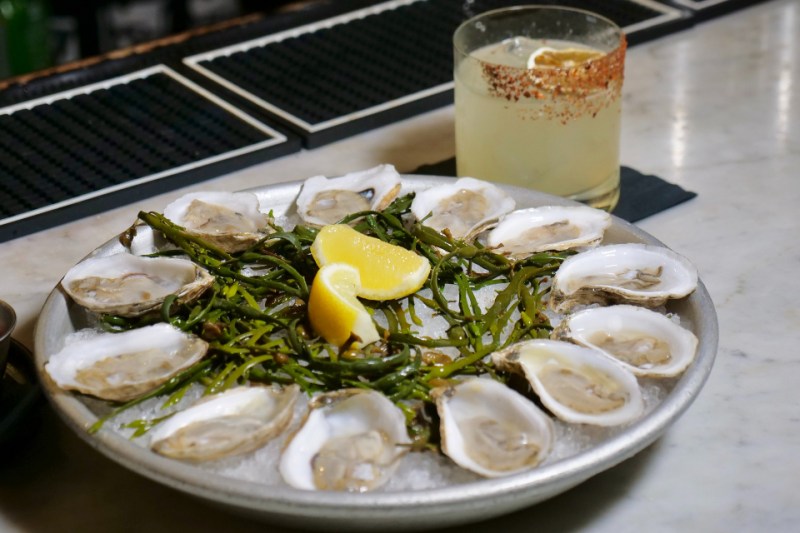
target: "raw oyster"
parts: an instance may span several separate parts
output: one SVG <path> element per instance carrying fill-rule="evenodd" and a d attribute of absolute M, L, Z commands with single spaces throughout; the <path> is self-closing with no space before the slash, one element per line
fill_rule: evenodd
<path fill-rule="evenodd" d="M 292 487 L 309 490 L 333 490 L 363 492 L 380 486 L 386 482 L 395 469 L 399 460 L 409 449 L 411 442 L 408 436 L 402 411 L 383 395 L 375 391 L 363 389 L 345 389 L 319 395 L 310 401 L 310 411 L 301 429 L 295 434 L 282 454 L 279 469 L 284 480 Z"/>
<path fill-rule="evenodd" d="M 534 253 L 545 251 L 560 251 L 574 248 L 595 246 L 601 242 L 605 231 L 611 224 L 611 216 L 606 212 L 586 206 L 545 206 L 514 211 L 504 216 L 495 228 L 490 231 L 486 238 L 486 245 L 500 253 L 516 259 L 521 259 Z"/>
<path fill-rule="evenodd" d="M 351 173 L 340 177 L 329 179 L 323 176 L 315 176 L 305 181 L 296 201 L 298 215 L 306 223 L 318 226 L 333 224 L 351 214 L 364 211 L 380 211 L 386 208 L 400 192 L 401 184 L 400 176 L 392 165 L 381 165 L 364 171 Z"/>
<path fill-rule="evenodd" d="M 168 295 L 177 295 L 179 302 L 188 302 L 200 296 L 214 281 L 213 276 L 204 269 L 185 259 L 161 257 L 142 257 L 123 252 L 108 256 L 87 258 L 70 269 L 61 281 L 62 287 L 72 299 L 82 306 L 94 312 L 114 314 L 125 316 L 137 316 L 159 308 Z"/>
<path fill-rule="evenodd" d="M 555 332 L 556 336 L 597 350 L 618 361 L 636 375 L 652 377 L 671 377 L 682 373 L 694 359 L 698 341 L 695 335 L 674 322 L 663 314 L 641 307 L 626 305 L 585 309 L 566 317 Z"/>
<path fill-rule="evenodd" d="M 548 454 L 553 444 L 554 432 L 552 420 L 532 402 L 520 394 L 492 379 L 470 378 L 451 386 L 434 389 L 431 394 L 435 398 L 440 421 L 441 450 L 460 466 L 486 477 L 495 477 L 513 474 L 537 466 Z"/>
<path fill-rule="evenodd" d="M 607 426 L 619 425 L 631 422 L 642 414 L 644 405 L 640 388 L 634 375 L 619 364 L 595 350 L 562 341 L 536 339 L 515 344 L 503 350 L 492 354 L 492 360 L 498 369 L 524 374 L 544 406 L 557 417 L 568 422 Z"/>
<path fill-rule="evenodd" d="M 54 382 L 63 389 L 76 391 L 111 401 L 128 401 L 154 389 L 204 357 L 209 345 L 198 337 L 188 334 L 169 324 L 160 323 L 120 333 L 90 333 L 79 331 L 69 336 L 63 349 L 52 355 L 44 368 Z"/>
<path fill-rule="evenodd" d="M 566 311 L 578 304 L 601 303 L 633 303 L 649 307 L 656 307 L 664 304 L 668 299 L 685 297 L 697 288 L 697 270 L 686 258 L 664 247 L 642 244 L 618 244 L 598 247 L 575 255 L 566 259 L 555 274 L 550 299 L 551 308 L 558 312 Z"/>
<path fill-rule="evenodd" d="M 237 387 L 215 395 L 203 398 L 188 408 L 175 414 L 151 431 L 150 447 L 158 453 L 174 458 L 201 461 L 211 460 L 252 451 L 260 447 L 283 431 L 292 418 L 294 405 L 300 393 L 299 385 L 292 385 L 281 389 L 259 386 Z"/>
<path fill-rule="evenodd" d="M 515 206 L 515 200 L 500 188 L 490 183 L 472 178 L 465 177 L 448 184 L 435 186 L 417 193 L 410 207 L 412 214 L 424 225 L 440 231 L 448 230 L 452 237 L 458 239 L 469 240 L 496 222 L 502 216 L 512 211 Z"/>
<path fill-rule="evenodd" d="M 163 213 L 166 218 L 195 235 L 228 252 L 238 252 L 246 249 L 265 237 L 269 232 L 267 228 L 269 217 L 259 209 L 259 200 L 255 194 L 246 192 L 195 192 L 184 195 L 166 206 Z"/>

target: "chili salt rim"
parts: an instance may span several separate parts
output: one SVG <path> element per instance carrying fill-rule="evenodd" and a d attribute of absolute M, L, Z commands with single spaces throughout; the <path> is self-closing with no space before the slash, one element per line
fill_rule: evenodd
<path fill-rule="evenodd" d="M 622 29 L 610 19 L 586 10 L 556 6 L 516 6 L 484 12 L 462 23 L 456 31 L 455 36 L 467 25 L 479 23 L 479 19 L 499 13 L 540 10 L 555 11 L 564 11 L 591 16 L 609 25 L 619 36 L 617 46 L 599 57 L 587 59 L 574 66 L 562 67 L 516 67 L 479 59 L 463 49 L 454 36 L 454 49 L 464 56 L 464 61 L 472 61 L 478 64 L 491 96 L 515 102 L 522 100 L 549 100 L 558 106 L 545 106 L 537 112 L 544 118 L 556 118 L 563 122 L 589 114 L 593 116 L 620 97 L 624 78 L 624 62 L 627 45 L 627 39 Z"/>

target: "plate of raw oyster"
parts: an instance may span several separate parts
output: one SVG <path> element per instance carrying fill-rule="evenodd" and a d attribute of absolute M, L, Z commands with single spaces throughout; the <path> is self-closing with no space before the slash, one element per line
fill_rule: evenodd
<path fill-rule="evenodd" d="M 717 323 L 713 305 L 692 263 L 634 226 L 596 210 L 541 193 L 464 178 L 399 175 L 389 165 L 334 178 L 321 177 L 234 193 L 193 193 L 175 201 L 161 213 L 146 213 L 118 239 L 103 244 L 68 272 L 47 299 L 36 328 L 35 359 L 46 395 L 70 428 L 100 452 L 136 472 L 174 488 L 272 522 L 321 529 L 426 529 L 485 519 L 526 507 L 562 492 L 632 456 L 657 439 L 692 404 L 710 372 L 717 349 Z M 365 347 L 353 337 L 344 346 L 327 345 L 308 324 L 303 311 L 316 267 L 308 249 L 319 227 L 340 222 L 428 257 L 433 269 L 423 289 L 399 301 L 366 303 L 380 338 Z"/>

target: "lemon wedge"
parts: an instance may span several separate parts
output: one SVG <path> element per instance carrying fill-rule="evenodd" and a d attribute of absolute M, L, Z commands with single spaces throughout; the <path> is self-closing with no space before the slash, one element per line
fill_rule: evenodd
<path fill-rule="evenodd" d="M 428 260 L 412 251 L 363 234 L 346 225 L 336 225 L 323 226 L 311 247 L 311 252 L 317 264 L 321 267 L 338 263 L 344 263 L 356 269 L 359 273 L 361 285 L 356 295 L 369 300 L 385 300 L 401 298 L 419 290 L 427 279 L 431 268 Z"/>
<path fill-rule="evenodd" d="M 317 273 L 312 284 L 307 308 L 310 322 L 315 331 L 329 343 L 341 347 L 345 345 L 353 336 L 357 337 L 356 342 L 361 347 L 377 341 L 380 337 L 369 313 L 362 303 L 356 297 L 360 287 L 360 278 L 358 269 L 344 263 L 333 263 L 322 267 Z"/>
<path fill-rule="evenodd" d="M 572 48 L 560 49 L 555 49 L 543 47 L 538 50 L 530 57 L 528 68 L 537 67 L 574 67 L 590 60 L 597 59 L 605 54 L 597 50 Z"/>

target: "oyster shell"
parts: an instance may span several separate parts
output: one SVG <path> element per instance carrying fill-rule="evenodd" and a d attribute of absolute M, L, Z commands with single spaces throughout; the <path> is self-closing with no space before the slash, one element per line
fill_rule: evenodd
<path fill-rule="evenodd" d="M 619 364 L 595 350 L 562 341 L 538 339 L 514 344 L 506 349 L 492 354 L 492 360 L 498 369 L 524 374 L 544 406 L 557 417 L 567 422 L 607 426 L 629 423 L 638 418 L 643 412 L 644 404 L 640 388 L 634 375 Z"/>
<path fill-rule="evenodd" d="M 555 333 L 558 338 L 567 339 L 587 347 L 596 349 L 619 362 L 625 367 L 638 376 L 658 377 L 671 377 L 682 373 L 692 362 L 696 352 L 698 340 L 694 334 L 674 322 L 663 314 L 641 307 L 626 305 L 585 309 L 569 316 L 560 324 Z"/>
<path fill-rule="evenodd" d="M 408 451 L 411 442 L 408 436 L 402 411 L 383 395 L 375 391 L 363 389 L 345 389 L 319 395 L 311 400 L 309 413 L 301 429 L 294 435 L 281 456 L 279 470 L 284 480 L 292 487 L 309 490 L 332 490 L 362 492 L 376 488 L 385 483 L 394 471 L 400 458 Z"/>
<path fill-rule="evenodd" d="M 566 259 L 555 274 L 550 299 L 551 308 L 558 312 L 566 311 L 578 304 L 601 303 L 633 303 L 649 307 L 656 307 L 664 304 L 668 299 L 685 297 L 697 288 L 697 270 L 686 258 L 664 247 L 642 244 L 618 244 L 598 247 L 575 255 Z"/>
<path fill-rule="evenodd" d="M 496 477 L 513 474 L 536 466 L 548 455 L 554 441 L 554 430 L 552 420 L 527 398 L 498 382 L 490 379 L 470 378 L 451 386 L 434 389 L 431 394 L 435 400 L 440 418 L 441 450 L 461 467 L 486 477 Z"/>
<path fill-rule="evenodd" d="M 103 399 L 115 401 L 128 401 L 154 389 L 203 358 L 209 345 L 200 338 L 182 331 L 169 324 L 160 323 L 119 333 L 98 333 L 90 334 L 85 330 L 76 332 L 68 337 L 64 348 L 51 356 L 45 366 L 45 370 L 53 381 L 62 389 L 76 391 Z"/>
<path fill-rule="evenodd" d="M 220 248 L 228 252 L 238 252 L 246 249 L 265 237 L 269 232 L 267 228 L 269 217 L 260 211 L 258 198 L 255 194 L 246 192 L 195 192 L 184 195 L 166 206 L 163 214 L 167 219 Z"/>
<path fill-rule="evenodd" d="M 502 216 L 512 211 L 515 206 L 515 200 L 499 187 L 490 183 L 472 178 L 465 177 L 448 184 L 435 186 L 417 193 L 410 207 L 411 213 L 424 225 L 440 231 L 448 230 L 452 237 L 458 239 L 469 240 L 496 222 Z"/>
<path fill-rule="evenodd" d="M 296 201 L 298 215 L 306 223 L 318 226 L 322 226 L 336 223 L 348 215 L 363 211 L 380 211 L 386 208 L 400 192 L 401 186 L 400 176 L 392 165 L 381 165 L 364 171 L 350 173 L 340 177 L 330 179 L 323 176 L 317 176 L 307 179 L 304 183 Z"/>
<path fill-rule="evenodd" d="M 177 295 L 179 303 L 188 302 L 200 296 L 214 281 L 213 276 L 204 269 L 186 259 L 162 257 L 142 257 L 123 252 L 108 256 L 87 258 L 69 270 L 61 281 L 61 285 L 67 294 L 80 305 L 94 312 L 131 316 L 137 316 L 159 308 L 167 296 Z"/>
<path fill-rule="evenodd" d="M 605 231 L 611 224 L 611 216 L 606 212 L 586 206 L 545 206 L 514 211 L 504 216 L 497 225 L 486 235 L 486 245 L 500 253 L 516 259 L 520 259 L 538 252 L 549 251 L 560 251 L 574 248 L 595 246 L 601 242 Z"/>
<path fill-rule="evenodd" d="M 150 447 L 157 453 L 174 458 L 196 461 L 211 460 L 252 451 L 262 446 L 282 432 L 291 420 L 294 405 L 301 392 L 297 384 L 280 389 L 259 386 L 237 387 L 215 395 L 202 398 L 190 407 L 175 414 L 151 431 Z"/>

